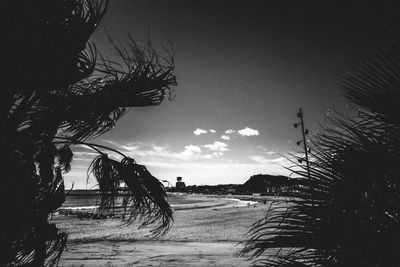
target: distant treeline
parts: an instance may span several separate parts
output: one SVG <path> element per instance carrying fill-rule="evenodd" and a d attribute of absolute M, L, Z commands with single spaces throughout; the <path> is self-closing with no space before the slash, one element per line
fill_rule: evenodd
<path fill-rule="evenodd" d="M 249 194 L 272 195 L 294 195 L 296 191 L 295 188 L 296 184 L 289 177 L 283 176 L 278 176 L 263 174 L 252 175 L 244 184 L 231 184 L 209 185 L 201 185 L 199 186 L 193 185 L 182 188 L 177 189 L 176 187 L 168 188 L 168 192 L 180 192 L 195 193 L 224 195 L 227 194 Z"/>
<path fill-rule="evenodd" d="M 286 176 L 278 176 L 263 174 L 252 175 L 244 184 L 230 184 L 208 185 L 192 185 L 181 188 L 171 187 L 166 189 L 169 192 L 184 192 L 188 193 L 211 194 L 219 195 L 234 194 L 238 195 L 249 194 L 272 195 L 296 195 L 296 186 L 295 179 L 290 179 Z M 99 194 L 99 190 L 72 190 L 70 193 L 71 196 L 94 196 Z M 113 194 L 120 195 L 124 195 L 128 193 L 125 188 L 120 188 L 117 193 L 113 191 Z"/>

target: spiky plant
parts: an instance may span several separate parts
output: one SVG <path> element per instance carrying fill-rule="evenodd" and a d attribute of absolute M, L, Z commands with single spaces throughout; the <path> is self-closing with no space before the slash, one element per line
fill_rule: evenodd
<path fill-rule="evenodd" d="M 351 116 L 338 114 L 322 132 L 315 137 L 312 143 L 309 176 L 304 165 L 299 164 L 292 171 L 299 177 L 295 179 L 299 196 L 288 202 L 273 204 L 266 216 L 253 225 L 242 253 L 253 257 L 253 265 L 278 266 L 397 266 L 400 259 L 400 83 L 400 49 L 395 45 L 389 48 L 382 49 L 357 60 L 353 59 L 348 61 L 342 71 L 341 83 L 346 97 L 356 105 L 357 115 Z"/>
<path fill-rule="evenodd" d="M 62 174 L 69 171 L 73 153 L 71 147 L 76 144 L 88 146 L 100 154 L 91 164 L 91 170 L 98 182 L 101 193 L 101 207 L 111 206 L 118 186 L 124 185 L 129 189 L 130 220 L 140 219 L 143 225 L 153 224 L 155 234 L 162 234 L 168 229 L 172 221 L 172 211 L 168 203 L 163 185 L 143 166 L 121 153 L 121 161 L 109 158 L 105 152 L 119 153 L 112 149 L 91 143 L 90 140 L 112 129 L 117 121 L 132 107 L 159 105 L 163 100 L 171 97 L 171 87 L 175 85 L 173 55 L 160 56 L 150 42 L 141 44 L 130 38 L 126 48 L 114 47 L 119 57 L 116 63 L 103 58 L 92 43 L 88 42 L 89 38 L 99 24 L 107 9 L 108 1 L 82 0 L 54 0 L 22 1 L 5 0 L 0 3 L 0 30 L 1 34 L 0 51 L 3 66 L 0 81 L 2 88 L 0 92 L 0 143 L 0 209 L 2 213 L 0 221 L 0 266 L 28 265 L 33 266 L 53 265 L 57 263 L 65 245 L 67 236 L 48 221 L 49 215 L 62 205 L 65 198 L 65 193 Z"/>

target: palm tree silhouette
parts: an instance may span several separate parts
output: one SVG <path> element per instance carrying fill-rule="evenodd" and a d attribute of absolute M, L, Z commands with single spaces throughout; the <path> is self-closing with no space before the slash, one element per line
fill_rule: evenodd
<path fill-rule="evenodd" d="M 107 9 L 108 1 L 82 0 L 65 1 L 61 0 L 19 1 L 6 0 L 1 3 L 1 16 L 0 30 L 2 37 L 0 48 L 2 64 L 0 99 L 0 143 L 0 205 L 2 216 L 0 223 L 0 266 L 28 265 L 40 266 L 57 264 L 66 242 L 67 235 L 48 222 L 49 215 L 62 205 L 65 198 L 63 174 L 69 171 L 73 153 L 71 149 L 72 145 L 84 145 L 99 153 L 90 166 L 90 170 L 98 182 L 101 193 L 101 207 L 112 206 L 118 189 L 122 184 L 129 190 L 127 201 L 130 213 L 129 220 L 141 219 L 142 225 L 153 225 L 153 234 L 162 234 L 169 229 L 172 221 L 172 210 L 167 201 L 165 189 L 161 182 L 150 174 L 144 166 L 138 164 L 131 158 L 113 149 L 92 143 L 90 140 L 112 129 L 117 121 L 132 107 L 159 105 L 162 101 L 173 97 L 171 87 L 177 84 L 173 72 L 174 68 L 173 55 L 160 56 L 150 43 L 137 43 L 131 37 L 125 49 L 114 45 L 116 52 L 120 58 L 119 63 L 108 60 L 100 55 L 94 44 L 88 42 L 89 38 L 99 24 Z M 120 155 L 119 161 L 111 157 L 107 153 Z"/>
<path fill-rule="evenodd" d="M 330 120 L 330 125 L 314 138 L 310 155 L 310 178 L 305 165 L 297 164 L 293 171 L 297 176 L 297 191 L 302 194 L 291 201 L 273 203 L 266 216 L 252 226 L 242 254 L 252 256 L 254 265 L 278 266 L 396 266 L 400 259 L 398 251 L 400 247 L 400 107 L 400 51 L 397 44 L 348 60 L 342 67 L 340 81 L 346 97 L 356 105 L 357 116 L 338 114 Z"/>

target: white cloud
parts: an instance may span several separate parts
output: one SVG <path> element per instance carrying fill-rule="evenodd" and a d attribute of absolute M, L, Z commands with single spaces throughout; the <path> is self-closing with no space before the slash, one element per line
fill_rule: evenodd
<path fill-rule="evenodd" d="M 209 132 L 214 133 L 216 133 L 216 130 L 212 129 L 210 129 Z"/>
<path fill-rule="evenodd" d="M 232 134 L 236 132 L 236 131 L 232 129 L 229 129 L 224 132 L 227 134 Z"/>
<path fill-rule="evenodd" d="M 255 136 L 259 135 L 259 131 L 255 129 L 252 129 L 248 127 L 245 128 L 240 130 L 239 129 L 238 133 L 243 136 Z"/>
<path fill-rule="evenodd" d="M 210 150 L 216 152 L 222 152 L 230 150 L 228 149 L 228 145 L 225 143 L 217 141 L 216 141 L 212 144 L 210 144 L 204 145 L 204 147 L 209 149 Z"/>
<path fill-rule="evenodd" d="M 230 140 L 230 136 L 226 135 L 222 135 L 221 138 L 222 139 L 226 140 Z"/>
<path fill-rule="evenodd" d="M 178 168 L 176 164 L 167 163 L 163 162 L 155 161 L 145 161 L 141 163 L 143 164 L 147 167 L 151 166 L 152 167 L 156 168 L 171 169 L 176 169 Z"/>
<path fill-rule="evenodd" d="M 274 159 L 264 157 L 264 156 L 255 155 L 253 156 L 249 156 L 250 159 L 255 162 L 262 164 L 275 164 L 288 165 L 290 162 L 284 157 L 272 158 Z"/>
<path fill-rule="evenodd" d="M 114 146 L 118 146 L 119 144 L 119 143 L 112 140 L 105 139 L 101 139 L 102 142 L 110 144 Z"/>
<path fill-rule="evenodd" d="M 177 161 L 204 160 L 208 160 L 214 157 L 219 156 L 212 153 L 213 152 L 221 152 L 228 151 L 228 145 L 224 143 L 220 142 L 216 142 L 212 144 L 204 145 L 200 146 L 191 144 L 184 146 L 183 150 L 177 151 L 172 149 L 168 146 L 162 146 L 154 144 L 141 142 L 131 142 L 124 145 L 115 146 L 122 152 L 127 155 L 132 157 L 139 162 L 143 161 L 148 162 L 159 162 L 174 163 Z M 119 159 L 119 155 L 114 155 L 117 160 Z M 82 155 L 87 154 L 81 152 Z M 211 154 L 206 152 L 211 151 Z"/>
<path fill-rule="evenodd" d="M 173 152 L 169 150 L 166 150 L 158 157 L 170 160 L 189 160 L 203 158 L 208 158 L 203 156 L 201 147 L 193 145 L 189 145 L 185 146 L 183 151 L 179 152 Z"/>
<path fill-rule="evenodd" d="M 119 147 L 123 148 L 124 150 L 131 151 L 135 151 L 139 149 L 141 147 L 137 145 L 123 145 Z"/>
<path fill-rule="evenodd" d="M 90 157 L 94 157 L 99 155 L 99 153 L 91 152 L 85 152 L 75 151 L 77 152 L 73 152 L 74 160 L 76 156 L 77 157 L 83 157 L 87 156 Z"/>
<path fill-rule="evenodd" d="M 126 155 L 131 156 L 140 164 L 144 164 L 155 177 L 165 179 L 174 182 L 177 176 L 182 176 L 187 184 L 212 184 L 235 183 L 243 183 L 253 174 L 261 173 L 290 175 L 290 172 L 283 167 L 293 165 L 278 154 L 273 155 L 265 151 L 261 154 L 254 153 L 244 161 L 227 158 L 223 156 L 229 149 L 228 144 L 216 141 L 210 144 L 204 145 L 200 145 L 188 144 L 179 148 L 174 149 L 169 146 L 161 146 L 153 143 L 137 142 L 125 143 L 125 146 L 118 145 L 117 148 Z M 80 149 L 78 155 L 78 160 L 74 161 L 72 171 L 66 175 L 65 185 L 69 188 L 72 181 L 76 181 L 75 188 L 90 188 L 97 183 L 92 176 L 89 180 L 89 184 L 86 186 L 86 173 L 89 162 L 84 160 L 79 160 L 80 156 L 85 156 L 88 150 Z"/>
<path fill-rule="evenodd" d="M 85 166 L 87 162 L 92 161 L 95 157 L 99 155 L 99 153 L 92 152 L 88 152 L 74 151 L 73 154 L 73 161 L 75 166 L 77 163 L 78 162 L 83 163 L 81 162 L 86 162 L 85 164 Z"/>
<path fill-rule="evenodd" d="M 210 159 L 212 155 L 207 154 L 203 154 L 202 147 L 190 144 L 185 146 L 183 150 L 178 152 L 171 151 L 169 147 L 165 146 L 159 146 L 152 144 L 147 144 L 136 142 L 126 146 L 119 146 L 123 149 L 122 152 L 130 155 L 135 158 L 138 157 L 142 158 L 146 161 L 151 160 L 161 160 L 171 162 L 178 160 L 206 159 Z"/>
<path fill-rule="evenodd" d="M 145 157 L 162 156 L 168 154 L 169 154 L 168 148 L 165 146 L 159 146 L 152 144 L 144 144 L 139 142 L 135 142 L 130 144 L 119 146 L 124 150 L 120 152 L 132 154 L 131 155 L 134 157 L 140 156 L 141 157 Z"/>
<path fill-rule="evenodd" d="M 255 162 L 262 164 L 265 164 L 269 162 L 270 161 L 266 158 L 262 156 L 249 156 L 249 158 Z"/>
<path fill-rule="evenodd" d="M 193 155 L 197 153 L 201 153 L 202 150 L 201 149 L 199 146 L 191 145 L 187 145 L 189 146 L 185 146 L 185 148 L 183 152 L 182 153 L 190 155 Z"/>
<path fill-rule="evenodd" d="M 183 151 L 179 152 L 173 152 L 169 150 L 167 150 L 163 153 L 161 157 L 167 158 L 168 157 L 172 159 L 177 159 L 188 160 L 193 159 L 193 158 L 198 156 L 201 152 L 201 148 L 197 146 L 192 145 L 188 145 L 186 146 L 185 146 Z"/>
<path fill-rule="evenodd" d="M 203 134 L 205 134 L 209 131 L 202 129 L 198 128 L 192 133 L 196 135 L 198 135 L 196 136 Z"/>

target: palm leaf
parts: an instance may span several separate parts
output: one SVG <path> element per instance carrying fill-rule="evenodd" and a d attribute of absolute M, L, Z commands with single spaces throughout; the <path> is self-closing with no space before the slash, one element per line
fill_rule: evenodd
<path fill-rule="evenodd" d="M 131 40 L 128 49 L 120 49 L 121 61 L 128 63 L 123 66 L 104 59 L 93 44 L 87 42 L 104 15 L 108 4 L 108 0 L 61 0 L 19 1 L 3 0 L 1 4 L 1 33 L 4 38 L 0 44 L 2 63 L 7 66 L 1 77 L 4 90 L 0 90 L 2 126 L 2 141 L 0 157 L 2 177 L 7 177 L 0 182 L 1 194 L 1 207 L 7 220 L 0 222 L 2 250 L 0 257 L 0 265 L 27 265 L 44 266 L 46 257 L 48 265 L 56 265 L 65 245 L 66 236 L 47 223 L 50 214 L 60 207 L 65 198 L 65 191 L 62 174 L 69 171 L 73 154 L 70 147 L 102 134 L 113 128 L 118 120 L 132 107 L 157 105 L 172 95 L 171 86 L 177 85 L 173 71 L 173 59 L 159 55 L 151 45 L 141 46 Z M 91 165 L 102 189 L 102 206 L 112 205 L 119 186 L 122 182 L 120 173 L 127 173 L 123 179 L 128 179 L 138 194 L 136 198 L 132 198 L 132 207 L 138 208 L 136 219 L 142 218 L 142 225 L 146 224 L 144 216 L 157 225 L 155 233 L 167 229 L 171 221 L 171 210 L 166 200 L 165 190 L 147 170 L 125 171 L 139 167 L 135 165 L 129 167 L 105 157 L 100 157 Z M 57 136 L 64 138 L 62 142 L 53 139 Z"/>
<path fill-rule="evenodd" d="M 358 115 L 353 117 L 337 114 L 323 132 L 315 137 L 312 143 L 310 157 L 310 177 L 305 166 L 300 164 L 293 171 L 296 180 L 298 196 L 286 203 L 274 204 L 264 218 L 260 220 L 251 228 L 242 253 L 252 256 L 254 265 L 281 266 L 391 266 L 400 260 L 398 252 L 400 248 L 400 165 L 400 123 L 399 88 L 400 66 L 399 49 L 395 47 L 379 51 L 372 56 L 370 61 L 355 61 L 346 67 L 341 81 L 348 99 L 358 105 Z M 276 254 L 272 253 L 275 248 L 279 248 Z"/>
<path fill-rule="evenodd" d="M 148 172 L 144 166 L 136 164 L 134 160 L 130 158 L 125 158 L 120 162 L 110 159 L 107 155 L 103 154 L 95 158 L 92 163 L 89 170 L 98 181 L 101 197 L 100 208 L 112 208 L 115 204 L 116 197 L 120 195 L 119 189 L 123 182 L 128 190 L 128 194 L 124 195 L 130 208 L 130 216 L 127 222 L 139 222 L 141 227 L 150 226 L 154 226 L 151 232 L 156 235 L 164 234 L 169 230 L 172 220 L 172 210 L 167 200 L 165 189 L 162 183 Z"/>

